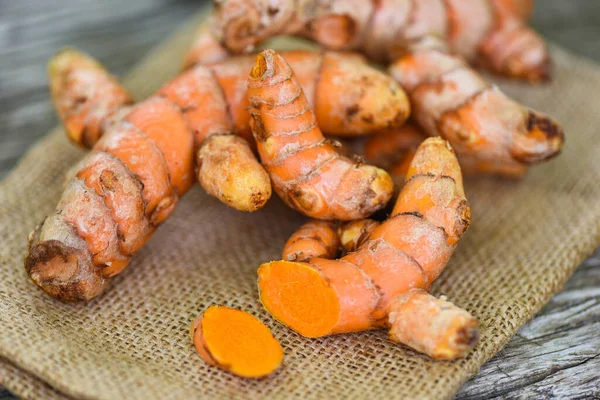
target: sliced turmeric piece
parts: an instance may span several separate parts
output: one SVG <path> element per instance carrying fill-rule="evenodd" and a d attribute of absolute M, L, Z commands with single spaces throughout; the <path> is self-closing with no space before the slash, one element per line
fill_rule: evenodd
<path fill-rule="evenodd" d="M 247 378 L 259 378 L 271 374 L 280 367 L 283 359 L 283 351 L 281 345 L 273 336 L 270 330 L 257 318 L 245 312 L 231 308 L 213 305 L 208 308 L 198 319 L 192 322 L 190 330 L 192 341 L 198 353 L 208 364 L 217 366 L 239 376 Z"/>
<path fill-rule="evenodd" d="M 248 96 L 250 103 L 251 126 L 262 162 L 271 177 L 273 186 L 279 197 L 291 207 L 313 218 L 328 220 L 351 220 L 363 218 L 384 207 L 391 197 L 394 183 L 386 172 L 373 166 L 357 163 L 340 155 L 332 144 L 327 141 L 318 127 L 315 115 L 308 103 L 305 95 L 289 64 L 273 50 L 265 50 L 258 55 L 248 81 Z"/>
<path fill-rule="evenodd" d="M 473 316 L 451 304 L 431 296 L 427 292 L 446 264 L 470 222 L 470 208 L 464 196 L 460 168 L 449 143 L 439 138 L 429 138 L 419 147 L 407 175 L 408 183 L 402 190 L 391 217 L 373 229 L 358 249 L 337 260 L 315 257 L 305 262 L 277 261 L 261 265 L 258 271 L 258 283 L 260 298 L 264 306 L 276 319 L 304 336 L 314 337 L 386 327 L 390 329 L 390 338 L 438 359 L 453 359 L 465 356 L 475 344 L 478 336 L 477 323 Z"/>

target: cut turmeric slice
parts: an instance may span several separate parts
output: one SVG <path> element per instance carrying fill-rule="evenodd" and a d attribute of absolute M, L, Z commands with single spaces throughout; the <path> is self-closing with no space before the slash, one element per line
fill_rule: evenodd
<path fill-rule="evenodd" d="M 259 378 L 271 374 L 280 367 L 283 359 L 283 351 L 281 345 L 273 336 L 270 330 L 257 318 L 245 312 L 231 308 L 212 305 L 200 317 L 191 324 L 191 335 L 193 343 L 198 353 L 208 364 L 217 366 L 239 376 L 249 378 Z"/>

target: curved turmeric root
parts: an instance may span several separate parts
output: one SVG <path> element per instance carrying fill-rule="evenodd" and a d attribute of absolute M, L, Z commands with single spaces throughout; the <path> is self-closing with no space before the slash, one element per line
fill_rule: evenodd
<path fill-rule="evenodd" d="M 421 142 L 428 137 L 420 128 L 412 122 L 398 129 L 389 131 L 371 137 L 364 143 L 364 156 L 366 161 L 387 170 L 395 181 L 397 185 L 401 185 L 416 151 Z M 526 173 L 529 167 L 516 161 L 495 162 L 483 161 L 477 158 L 477 154 L 467 153 L 461 154 L 457 154 L 463 175 L 471 177 L 488 175 L 511 179 L 521 179 Z"/>
<path fill-rule="evenodd" d="M 306 98 L 291 68 L 280 55 L 272 50 L 266 50 L 257 56 L 255 65 L 250 73 L 248 85 L 248 95 L 250 102 L 251 127 L 256 140 L 260 157 L 270 176 L 276 193 L 291 207 L 311 217 L 319 219 L 353 220 L 365 217 L 385 206 L 393 193 L 393 182 L 385 171 L 368 165 L 357 164 L 339 154 L 333 146 L 325 139 L 317 125 L 315 114 L 311 111 Z"/>
<path fill-rule="evenodd" d="M 464 195 L 460 168 L 449 143 L 439 138 L 429 138 L 420 146 L 408 171 L 408 181 L 400 195 L 391 217 L 373 230 L 368 239 L 355 251 L 338 260 L 314 258 L 306 262 L 277 261 L 260 265 L 258 283 L 261 300 L 266 310 L 278 320 L 304 336 L 313 337 L 385 327 L 390 328 L 390 338 L 438 359 L 453 359 L 465 356 L 477 342 L 478 333 L 476 321 L 470 314 L 449 303 L 435 298 L 426 292 L 442 271 L 470 222 L 470 209 Z"/>
<path fill-rule="evenodd" d="M 90 98 L 78 97 L 88 81 L 78 79 L 92 70 L 92 76 L 107 77 L 107 73 L 85 55 L 72 51 L 64 51 L 51 62 L 51 85 L 58 110 L 62 104 L 80 104 L 71 111 L 80 112 L 79 121 L 93 121 L 96 126 L 102 126 L 102 134 L 88 155 L 70 172 L 64 192 L 54 213 L 45 219 L 30 237 L 25 267 L 31 279 L 48 294 L 63 301 L 88 300 L 103 292 L 112 277 L 120 273 L 153 232 L 172 212 L 179 199 L 192 185 L 194 178 L 194 138 L 202 143 L 200 154 L 202 163 L 217 164 L 213 171 L 221 169 L 222 175 L 209 177 L 222 179 L 225 183 L 218 186 L 239 193 L 245 190 L 249 194 L 240 196 L 241 200 L 225 192 L 226 200 L 236 201 L 239 208 L 261 207 L 271 194 L 269 178 L 243 140 L 229 134 L 219 135 L 218 119 L 208 128 L 204 125 L 214 103 L 210 102 L 204 107 L 196 107 L 206 99 L 198 95 L 208 87 L 204 82 L 197 84 L 198 72 L 194 70 L 171 81 L 158 94 L 134 106 L 115 110 L 98 107 L 102 102 L 93 97 L 97 93 L 94 82 L 116 85 L 113 80 L 96 78 L 90 82 Z M 63 90 L 54 84 L 56 79 L 71 83 Z M 235 173 L 242 177 L 244 184 L 234 185 Z M 213 146 L 216 150 L 205 156 L 206 146 Z M 93 138 L 84 131 L 80 137 Z M 235 163 L 227 161 L 236 156 Z"/>
<path fill-rule="evenodd" d="M 364 57 L 357 54 L 315 51 L 289 51 L 280 53 L 293 69 L 297 79 L 314 111 L 320 128 L 327 134 L 342 136 L 357 136 L 377 132 L 383 129 L 402 127 L 410 113 L 410 104 L 405 92 L 390 76 L 368 65 Z M 254 65 L 255 55 L 234 57 L 227 59 L 223 53 L 225 49 L 201 26 L 197 40 L 186 57 L 186 65 L 206 65 L 215 76 L 224 92 L 235 128 L 244 137 L 250 138 L 248 104 L 246 93 L 248 73 Z"/>
<path fill-rule="evenodd" d="M 326 47 L 334 49 L 359 50 L 378 61 L 390 62 L 412 42 L 427 36 L 435 36 L 444 39 L 453 51 L 475 64 L 488 68 L 493 72 L 516 78 L 532 81 L 546 80 L 550 77 L 551 63 L 547 48 L 541 37 L 525 24 L 531 12 L 533 1 L 497 0 L 312 0 L 298 2 L 283 0 L 275 3 L 259 0 L 225 0 L 215 3 L 213 31 L 226 47 L 235 52 L 251 51 L 255 45 L 270 37 L 283 34 L 294 34 L 308 37 Z"/>
<path fill-rule="evenodd" d="M 193 184 L 193 135 L 178 107 L 161 97 L 153 97 L 135 106 L 124 120 L 108 129 L 94 148 L 71 172 L 64 191 L 55 212 L 46 218 L 30 236 L 28 254 L 25 260 L 25 268 L 32 281 L 51 296 L 64 301 L 88 300 L 100 294 L 106 287 L 111 278 L 125 268 L 133 254 L 146 242 L 158 225 L 170 215 L 179 199 Z"/>
<path fill-rule="evenodd" d="M 210 306 L 200 317 L 191 324 L 190 331 L 192 341 L 198 353 L 204 361 L 211 365 L 217 366 L 239 376 L 249 378 L 258 378 L 263 377 L 275 371 L 281 365 L 283 358 L 283 350 L 268 328 L 257 318 L 245 312 L 239 310 L 221 306 Z"/>
<path fill-rule="evenodd" d="M 490 162 L 531 164 L 541 162 L 557 155 L 561 150 L 564 139 L 561 127 L 548 116 L 526 108 L 510 99 L 496 87 L 491 85 L 470 68 L 461 58 L 447 53 L 440 42 L 433 38 L 428 38 L 423 41 L 415 44 L 410 53 L 399 59 L 390 66 L 390 72 L 409 93 L 414 109 L 414 117 L 429 136 L 441 136 L 450 142 L 459 155 L 472 154 L 482 161 Z"/>
<path fill-rule="evenodd" d="M 229 206 L 242 211 L 255 211 L 263 206 L 272 194 L 268 176 L 253 154 L 247 142 L 234 134 L 234 127 L 227 111 L 227 103 L 219 84 L 210 70 L 199 66 L 183 73 L 159 90 L 156 98 L 161 98 L 179 113 L 183 115 L 187 125 L 193 134 L 197 149 L 196 160 L 198 180 L 207 192 Z M 106 70 L 90 57 L 74 50 L 65 50 L 54 56 L 50 62 L 50 85 L 54 104 L 72 141 L 89 148 L 93 147 L 113 125 L 136 114 L 135 110 L 125 106 L 131 102 L 130 96 Z M 152 118 L 161 119 L 154 109 Z"/>

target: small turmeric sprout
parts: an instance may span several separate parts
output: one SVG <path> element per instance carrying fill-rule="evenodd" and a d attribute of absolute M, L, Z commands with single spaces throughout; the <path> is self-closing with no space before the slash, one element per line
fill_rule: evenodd
<path fill-rule="evenodd" d="M 204 361 L 211 365 L 219 367 L 241 377 L 250 378 L 259 378 L 271 374 L 280 367 L 283 359 L 283 351 L 281 345 L 273 336 L 271 332 L 260 320 L 248 313 L 236 309 L 214 305 L 208 308 L 199 318 L 192 322 L 190 329 L 191 339 L 198 353 Z"/>

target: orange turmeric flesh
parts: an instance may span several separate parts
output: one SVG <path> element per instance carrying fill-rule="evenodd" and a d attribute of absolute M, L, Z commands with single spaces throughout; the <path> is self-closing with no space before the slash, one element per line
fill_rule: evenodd
<path fill-rule="evenodd" d="M 283 359 L 283 350 L 268 328 L 257 318 L 245 312 L 231 308 L 212 305 L 191 325 L 192 341 L 198 353 L 208 364 L 217 366 L 241 377 L 250 378 L 259 378 L 269 375 L 279 368 Z"/>
<path fill-rule="evenodd" d="M 453 151 L 447 142 L 439 138 L 428 138 L 418 149 L 408 172 L 408 183 L 401 191 L 395 208 L 388 220 L 373 228 L 359 248 L 337 260 L 314 257 L 306 262 L 277 261 L 261 265 L 258 271 L 258 284 L 261 301 L 268 312 L 281 322 L 304 336 L 314 337 L 386 327 L 391 328 L 391 339 L 409 346 L 434 358 L 452 359 L 462 357 L 475 345 L 477 335 L 476 320 L 465 311 L 445 313 L 440 317 L 439 300 L 430 295 L 420 302 L 409 300 L 410 307 L 401 307 L 407 294 L 412 298 L 413 290 L 420 289 L 425 293 L 442 271 L 470 222 L 470 209 L 464 195 L 461 172 Z M 411 324 L 411 330 L 407 332 L 400 330 L 406 324 Z M 419 318 L 414 318 L 416 307 Z"/>
<path fill-rule="evenodd" d="M 544 81 L 551 77 L 551 61 L 547 47 L 541 37 L 528 26 L 526 21 L 532 11 L 532 1 L 494 0 L 312 0 L 297 2 L 289 0 L 278 1 L 276 5 L 260 0 L 224 0 L 217 3 L 214 14 L 213 32 L 227 48 L 236 53 L 250 51 L 259 43 L 271 37 L 284 34 L 293 34 L 308 37 L 327 48 L 361 51 L 377 61 L 389 62 L 413 42 L 428 36 L 438 37 L 447 42 L 451 50 L 476 65 L 482 66 L 497 74 L 530 81 Z"/>
<path fill-rule="evenodd" d="M 250 103 L 251 126 L 262 162 L 271 177 L 273 187 L 281 199 L 293 208 L 312 218 L 328 220 L 352 220 L 366 217 L 384 206 L 390 200 L 393 190 L 393 182 L 385 171 L 368 165 L 356 163 L 338 153 L 336 149 L 323 135 L 317 124 L 316 118 L 294 73 L 283 57 L 272 50 L 265 50 L 256 57 L 256 62 L 248 80 L 248 96 Z"/>

